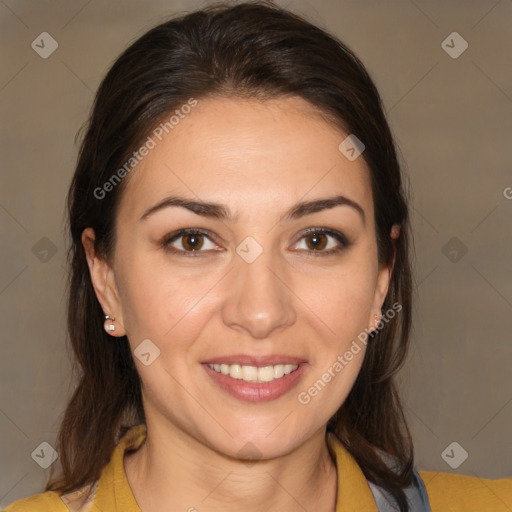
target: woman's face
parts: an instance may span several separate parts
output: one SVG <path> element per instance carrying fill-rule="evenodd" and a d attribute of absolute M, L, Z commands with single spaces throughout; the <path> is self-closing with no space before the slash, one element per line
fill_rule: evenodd
<path fill-rule="evenodd" d="M 303 99 L 291 98 L 265 102 L 213 98 L 201 100 L 161 141 L 154 137 L 156 144 L 131 173 L 117 213 L 115 254 L 111 268 L 103 261 L 91 266 L 96 291 L 106 313 L 116 316 L 116 334 L 127 334 L 142 383 L 147 423 L 185 433 L 219 452 L 236 457 L 250 449 L 255 457 L 275 457 L 290 451 L 323 428 L 348 395 L 360 369 L 366 348 L 357 335 L 374 326 L 374 314 L 379 312 L 389 285 L 389 269 L 378 267 L 370 177 L 362 156 L 350 162 L 338 148 L 347 135 L 328 125 Z M 151 210 L 171 196 L 189 204 L 190 208 L 174 204 Z M 290 368 L 279 364 L 300 364 L 295 372 L 279 377 Z M 214 362 L 221 365 L 219 374 L 205 363 Z M 344 196 L 336 205 L 320 202 Z M 191 229 L 193 234 L 175 235 L 180 229 Z M 253 379 L 268 380 L 272 382 L 245 382 Z M 257 368 L 237 368 L 236 363 Z"/>

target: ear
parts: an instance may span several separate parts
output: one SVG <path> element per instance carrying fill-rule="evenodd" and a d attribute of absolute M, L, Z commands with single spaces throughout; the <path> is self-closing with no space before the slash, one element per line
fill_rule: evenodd
<path fill-rule="evenodd" d="M 393 249 L 393 257 L 391 263 L 388 265 L 380 265 L 378 273 L 372 309 L 369 321 L 369 329 L 372 331 L 376 329 L 375 315 L 377 315 L 380 324 L 381 318 L 381 312 L 382 306 L 388 292 L 389 287 L 395 263 L 396 255 L 396 239 L 398 238 L 400 231 L 400 226 L 395 223 L 392 227 L 390 235 L 392 239 Z"/>
<path fill-rule="evenodd" d="M 374 315 L 380 315 L 382 307 L 386 298 L 391 280 L 391 276 L 393 271 L 393 265 L 381 265 L 379 268 L 379 272 L 377 275 L 377 283 L 375 289 L 375 293 L 373 298 L 372 319 Z M 371 321 L 370 324 L 374 324 Z"/>
<path fill-rule="evenodd" d="M 115 326 L 115 331 L 108 331 L 109 334 L 118 337 L 126 334 L 122 314 L 122 310 L 116 283 L 114 271 L 110 265 L 96 254 L 95 247 L 95 234 L 93 228 L 85 228 L 82 234 L 81 240 L 84 248 L 90 274 L 91 281 L 97 298 L 101 305 L 105 315 L 115 318 L 114 324 Z"/>

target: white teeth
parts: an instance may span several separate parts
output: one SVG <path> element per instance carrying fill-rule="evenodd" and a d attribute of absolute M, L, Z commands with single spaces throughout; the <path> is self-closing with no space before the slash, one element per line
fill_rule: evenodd
<path fill-rule="evenodd" d="M 258 378 L 258 368 L 253 366 L 242 366 L 242 380 L 247 381 L 256 381 Z"/>
<path fill-rule="evenodd" d="M 228 365 L 229 367 L 229 373 L 230 377 L 237 379 L 242 379 L 242 367 L 239 365 L 233 364 L 235 365 Z"/>
<path fill-rule="evenodd" d="M 274 367 L 272 366 L 267 366 L 263 367 L 258 368 L 258 380 L 265 382 L 270 382 L 275 379 L 274 378 Z"/>
<path fill-rule="evenodd" d="M 287 374 L 291 373 L 293 371 L 297 368 L 297 365 L 287 364 L 285 365 L 284 366 L 284 373 Z"/>
<path fill-rule="evenodd" d="M 274 366 L 274 378 L 279 378 L 283 377 L 284 373 L 284 365 L 280 364 Z"/>
<path fill-rule="evenodd" d="M 285 375 L 295 371 L 299 365 L 295 364 L 280 364 L 272 366 L 267 366 L 259 367 L 234 364 L 230 365 L 226 364 L 208 364 L 208 366 L 216 371 L 225 375 L 228 375 L 232 378 L 246 381 L 247 382 L 255 382 L 259 383 L 268 382 L 281 378 Z"/>

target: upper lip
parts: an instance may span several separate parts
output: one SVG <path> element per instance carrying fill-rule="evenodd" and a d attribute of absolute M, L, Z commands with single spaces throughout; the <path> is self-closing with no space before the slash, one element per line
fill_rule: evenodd
<path fill-rule="evenodd" d="M 299 364 L 308 362 L 305 359 L 293 356 L 279 355 L 255 356 L 240 354 L 238 355 L 220 356 L 203 361 L 203 364 L 238 364 L 248 366 L 271 366 L 279 364 Z"/>

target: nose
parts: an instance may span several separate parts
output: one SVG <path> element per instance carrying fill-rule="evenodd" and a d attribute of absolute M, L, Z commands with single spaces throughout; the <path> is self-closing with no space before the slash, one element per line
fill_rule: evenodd
<path fill-rule="evenodd" d="M 278 258 L 273 258 L 271 251 L 265 251 L 253 262 L 249 263 L 238 257 L 234 264 L 238 267 L 231 272 L 231 281 L 227 283 L 228 293 L 222 307 L 222 317 L 224 324 L 231 328 L 248 334 L 255 339 L 264 339 L 269 337 L 274 331 L 294 324 L 296 320 L 296 314 L 294 296 L 287 284 L 285 262 L 280 266 Z"/>

